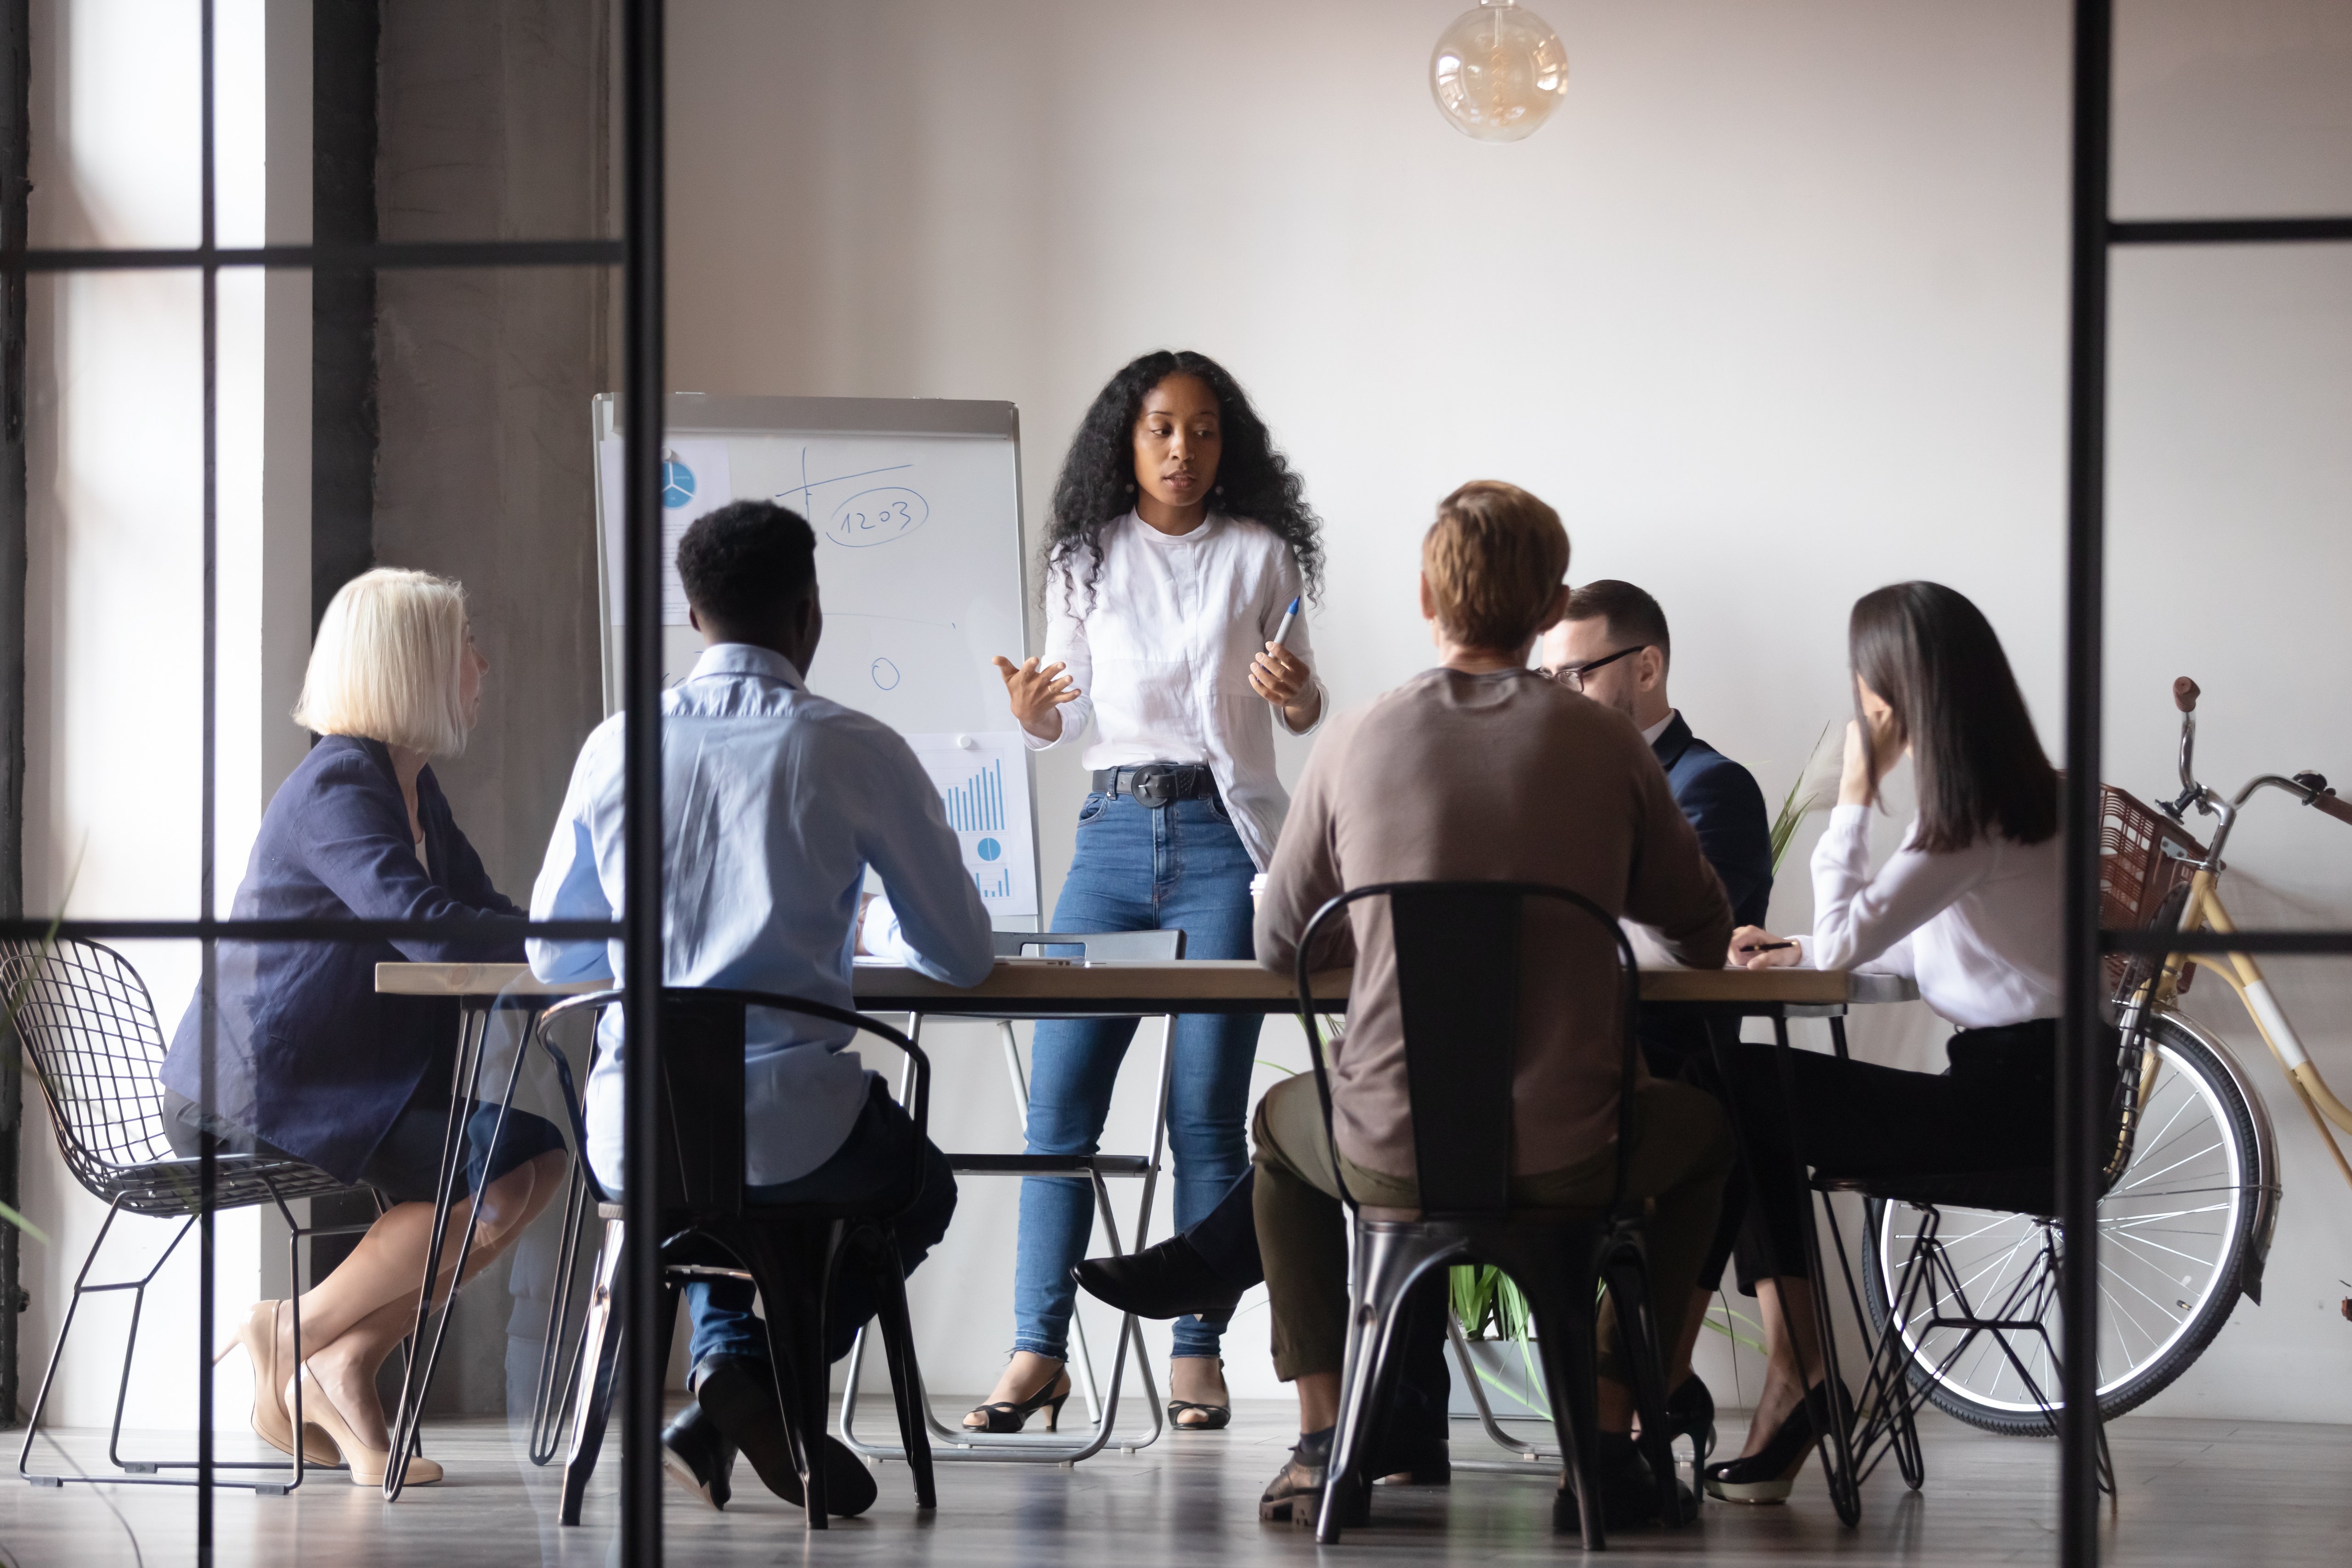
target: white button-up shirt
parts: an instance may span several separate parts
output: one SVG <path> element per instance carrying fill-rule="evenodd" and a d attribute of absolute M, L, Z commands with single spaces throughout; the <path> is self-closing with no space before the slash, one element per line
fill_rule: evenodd
<path fill-rule="evenodd" d="M 1268 866 L 1289 800 L 1276 773 L 1272 739 L 1275 708 L 1249 686 L 1249 668 L 1303 588 L 1297 560 L 1283 539 L 1259 523 L 1212 513 L 1189 534 L 1166 536 L 1131 512 L 1104 527 L 1102 563 L 1088 584 L 1090 558 L 1080 550 L 1073 574 L 1055 570 L 1049 580 L 1045 664 L 1064 663 L 1080 696 L 1061 708 L 1062 732 L 1051 742 L 1023 732 L 1033 751 L 1075 741 L 1092 721 L 1097 734 L 1082 756 L 1093 771 L 1160 762 L 1207 764 L 1258 869 Z M 1307 619 L 1303 605 L 1284 646 L 1312 668 Z"/>
<path fill-rule="evenodd" d="M 808 692 L 789 661 L 767 648 L 730 644 L 708 647 L 687 679 L 663 694 L 664 936 L 667 984 L 775 992 L 852 1008 L 853 921 L 868 865 L 879 873 L 889 900 L 868 911 L 867 947 L 954 985 L 976 984 L 993 966 L 992 926 L 929 779 L 904 739 L 877 720 Z M 746 1176 L 753 1185 L 788 1182 L 816 1169 L 845 1142 L 866 1099 L 866 1072 L 845 1029 L 801 1016 L 754 1010 L 746 1021 Z M 530 902 L 535 920 L 607 920 L 624 904 L 623 715 L 613 715 L 584 742 Z M 619 1009 L 607 1011 L 584 1101 L 591 1163 L 608 1190 L 622 1184 L 623 1044 Z M 549 982 L 622 977 L 623 943 L 533 940 L 527 945 L 533 973 Z"/>
<path fill-rule="evenodd" d="M 1838 805 L 1812 858 L 1815 927 L 1802 950 L 1809 962 L 1822 969 L 1855 968 L 1902 974 L 1915 979 L 1922 998 L 1938 1016 L 1964 1028 L 2007 1026 L 2062 1013 L 2063 878 L 2061 836 L 2026 846 L 1989 832 L 1962 851 L 1929 854 L 1912 847 L 1919 826 L 1915 818 L 1895 854 L 1873 876 L 1869 871 L 1868 806 Z"/>

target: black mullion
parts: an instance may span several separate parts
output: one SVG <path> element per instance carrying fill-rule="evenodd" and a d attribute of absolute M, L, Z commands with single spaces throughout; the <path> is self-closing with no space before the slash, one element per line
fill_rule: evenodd
<path fill-rule="evenodd" d="M 374 921 L 320 919 L 185 921 L 0 919 L 0 939 L 40 940 L 54 934 L 61 938 L 223 941 L 382 941 L 408 937 L 443 940 L 488 939 L 620 940 L 627 928 L 618 921 L 531 921 L 520 918 L 488 917 L 478 921 L 457 918 Z"/>
<path fill-rule="evenodd" d="M 2322 929 L 2181 932 L 2152 930 L 2106 930 L 2099 934 L 2100 950 L 2106 953 L 2217 953 L 2238 952 L 2291 955 L 2330 955 L 2352 953 L 2352 929 Z"/>
<path fill-rule="evenodd" d="M 2097 1258 L 2095 1147 L 2104 1106 L 2095 1053 L 2101 984 L 2098 827 L 2101 795 L 2105 442 L 2113 18 L 2109 0 L 2075 0 L 2072 148 L 2067 646 L 2065 736 L 2063 1016 L 2055 1132 L 2055 1162 L 2063 1249 L 2060 1283 L 2063 1315 L 2063 1406 L 2061 1419 L 2060 1561 L 2069 1568 L 2091 1568 L 2098 1553 Z"/>
<path fill-rule="evenodd" d="M 376 242 L 362 244 L 269 245 L 239 247 L 31 248 L 0 251 L 0 273 L 192 268 L 208 266 L 320 270 L 375 270 L 621 265 L 625 252 L 625 242 L 606 238 L 506 241 Z"/>
<path fill-rule="evenodd" d="M 201 0 L 201 120 L 200 139 L 202 340 L 202 656 L 199 907 L 205 921 L 215 916 L 215 860 L 217 670 L 217 270 L 213 258 L 215 246 L 215 0 Z M 217 1158 L 215 1140 L 199 1139 L 199 1287 L 197 1346 L 199 1364 L 195 1561 L 198 1568 L 211 1568 L 214 1562 L 215 1503 L 214 1381 L 206 1355 L 216 1336 L 215 1320 Z M 200 1104 L 207 1117 L 215 1112 L 217 1028 L 213 1003 L 217 983 L 217 942 L 209 936 L 201 942 Z"/>
<path fill-rule="evenodd" d="M 2339 242 L 2352 240 L 2352 216 L 2319 216 L 2300 218 L 2151 219 L 2112 221 L 2107 226 L 2108 242 L 2113 245 L 2185 245 Z"/>
<path fill-rule="evenodd" d="M 625 601 L 628 607 L 625 665 L 625 1211 L 627 1266 L 622 1286 L 625 1325 L 621 1560 L 631 1568 L 659 1568 L 663 1553 L 659 1431 L 667 1347 L 652 1331 L 660 1319 L 656 1107 L 659 1070 L 658 1014 L 665 973 L 661 922 L 662 873 L 660 467 L 665 403 L 663 0 L 626 0 L 624 15 L 625 226 L 627 258 L 624 271 Z"/>

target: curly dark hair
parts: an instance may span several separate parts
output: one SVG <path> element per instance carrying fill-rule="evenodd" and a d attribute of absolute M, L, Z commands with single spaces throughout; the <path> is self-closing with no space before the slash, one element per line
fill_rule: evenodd
<path fill-rule="evenodd" d="M 1323 562 L 1318 519 L 1306 502 L 1303 481 L 1272 444 L 1269 433 L 1235 379 L 1215 361 L 1195 352 L 1161 350 L 1140 356 L 1121 368 L 1099 392 L 1081 422 L 1055 487 L 1045 551 L 1046 567 L 1075 582 L 1081 551 L 1086 554 L 1087 606 L 1092 606 L 1095 579 L 1103 563 L 1102 530 L 1136 505 L 1132 431 L 1148 392 L 1172 374 L 1192 376 L 1209 388 L 1219 405 L 1223 448 L 1211 502 L 1216 511 L 1258 522 L 1280 536 L 1297 558 L 1309 600 L 1320 598 Z"/>

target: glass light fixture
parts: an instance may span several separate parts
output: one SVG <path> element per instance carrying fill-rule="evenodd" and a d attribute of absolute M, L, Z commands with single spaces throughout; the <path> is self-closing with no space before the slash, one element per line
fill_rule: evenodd
<path fill-rule="evenodd" d="M 1564 45 L 1547 23 L 1513 0 L 1482 0 L 1479 6 L 1456 17 L 1439 37 L 1430 61 L 1431 91 L 1443 115 L 1464 134 L 1486 142 L 1514 142 L 1534 133 L 1567 94 L 1568 65 Z"/>

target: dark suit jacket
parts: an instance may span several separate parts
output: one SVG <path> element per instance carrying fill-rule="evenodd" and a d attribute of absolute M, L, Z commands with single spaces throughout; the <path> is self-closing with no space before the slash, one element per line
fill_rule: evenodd
<path fill-rule="evenodd" d="M 1677 804 L 1698 834 L 1702 850 L 1722 880 L 1738 924 L 1763 926 L 1773 880 L 1769 818 L 1761 791 L 1747 769 L 1696 738 L 1678 710 L 1653 745 Z"/>
<path fill-rule="evenodd" d="M 1696 738 L 1678 711 L 1652 747 L 1665 773 L 1676 803 L 1696 831 L 1702 851 L 1721 879 L 1739 925 L 1764 925 L 1772 883 L 1769 819 L 1760 790 L 1747 769 Z M 1650 1004 L 1642 1009 L 1640 1037 L 1651 1072 L 1660 1078 L 1676 1078 L 1694 1057 L 1705 1058 L 1708 1049 L 1707 1010 L 1688 1005 Z M 1737 1020 L 1719 1020 L 1737 1038 Z"/>
<path fill-rule="evenodd" d="M 376 995 L 373 971 L 377 962 L 522 962 L 521 941 L 488 931 L 478 940 L 222 942 L 218 954 L 215 1104 L 217 1114 L 346 1181 L 352 1181 L 414 1095 L 445 1103 L 458 1015 L 453 999 Z M 418 862 L 387 747 L 375 741 L 331 735 L 320 740 L 270 801 L 232 909 L 234 919 L 486 920 L 524 913 L 493 888 L 428 767 L 417 783 L 430 876 Z M 165 1086 L 199 1100 L 200 997 L 190 1002 L 160 1075 Z"/>

